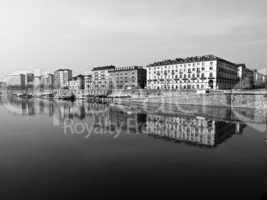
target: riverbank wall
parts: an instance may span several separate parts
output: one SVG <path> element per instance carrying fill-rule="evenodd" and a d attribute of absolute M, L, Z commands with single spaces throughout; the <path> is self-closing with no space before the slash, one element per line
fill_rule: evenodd
<path fill-rule="evenodd" d="M 210 93 L 206 94 L 186 93 L 175 93 L 167 95 L 151 96 L 143 97 L 143 96 L 120 99 L 120 98 L 113 100 L 117 103 L 123 102 L 142 103 L 159 103 L 164 104 L 185 105 L 196 105 L 207 106 L 224 107 L 243 108 L 262 109 L 267 110 L 267 94 L 261 93 L 263 94 L 245 93 L 244 94 L 238 93 Z"/>

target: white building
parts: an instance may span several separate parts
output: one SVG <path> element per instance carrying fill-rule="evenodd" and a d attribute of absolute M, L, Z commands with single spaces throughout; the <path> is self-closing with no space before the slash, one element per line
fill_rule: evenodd
<path fill-rule="evenodd" d="M 198 89 L 229 89 L 234 88 L 237 82 L 237 65 L 218 57 L 211 55 L 196 57 L 192 57 L 184 59 L 179 58 L 174 60 L 168 60 L 151 64 L 147 66 L 147 88 L 152 89 L 178 90 L 191 89 L 195 90 Z"/>

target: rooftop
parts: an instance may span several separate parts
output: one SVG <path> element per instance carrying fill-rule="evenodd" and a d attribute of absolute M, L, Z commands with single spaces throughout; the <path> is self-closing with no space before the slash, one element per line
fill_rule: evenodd
<path fill-rule="evenodd" d="M 72 80 L 77 80 L 79 78 L 83 79 L 85 76 L 81 74 L 78 75 L 73 77 Z"/>
<path fill-rule="evenodd" d="M 141 66 L 129 66 L 125 67 L 118 67 L 111 71 L 111 72 L 124 71 L 138 70 L 145 69 Z"/>
<path fill-rule="evenodd" d="M 70 69 L 59 69 L 54 72 L 65 71 L 73 71 Z"/>
<path fill-rule="evenodd" d="M 199 56 L 183 58 L 170 59 L 157 62 L 147 65 L 147 67 L 160 66 L 167 65 L 178 64 L 189 63 L 196 62 L 211 61 L 218 60 L 226 62 L 234 65 L 237 65 L 231 62 L 216 56 L 212 55 L 205 55 L 203 56 Z"/>
<path fill-rule="evenodd" d="M 93 68 L 92 71 L 96 71 L 105 70 L 114 70 L 115 68 L 115 66 L 111 65 L 107 65 L 109 66 L 105 66 L 97 67 Z"/>

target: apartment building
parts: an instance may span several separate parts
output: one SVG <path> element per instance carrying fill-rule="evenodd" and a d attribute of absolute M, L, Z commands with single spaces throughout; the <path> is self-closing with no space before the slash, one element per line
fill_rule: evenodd
<path fill-rule="evenodd" d="M 34 74 L 32 73 L 26 73 L 25 76 L 25 86 L 28 88 L 33 88 L 34 84 Z"/>
<path fill-rule="evenodd" d="M 249 89 L 253 87 L 253 83 L 254 75 L 253 71 L 247 68 L 245 64 L 238 64 L 238 82 L 235 88 L 238 89 Z"/>
<path fill-rule="evenodd" d="M 2 90 L 6 88 L 6 83 L 4 82 L 0 82 L 0 90 Z"/>
<path fill-rule="evenodd" d="M 101 90 L 106 90 L 111 88 L 110 81 L 110 73 L 108 72 L 115 70 L 115 66 L 109 65 L 111 66 L 108 66 L 96 67 L 92 69 L 92 76 L 93 88 L 96 90 L 100 89 Z"/>
<path fill-rule="evenodd" d="M 146 71 L 143 67 L 137 66 L 129 66 L 131 67 L 126 67 L 116 68 L 115 70 L 111 71 L 110 72 L 110 77 L 111 85 L 112 89 L 127 89 L 140 88 L 144 88 L 146 84 Z"/>
<path fill-rule="evenodd" d="M 261 73 L 256 70 L 254 70 L 253 73 L 253 87 L 256 88 L 262 88 L 266 86 L 266 81 L 267 81 L 266 77 L 267 76 Z"/>
<path fill-rule="evenodd" d="M 146 67 L 147 71 L 147 88 L 151 89 L 176 90 L 185 90 L 208 89 L 230 89 L 234 88 L 238 81 L 238 75 L 237 77 L 238 70 L 237 65 L 224 59 L 217 57 L 213 55 L 205 55 L 207 56 L 194 57 L 190 57 L 183 59 L 179 58 L 172 60 L 167 60 L 151 64 Z"/>
<path fill-rule="evenodd" d="M 62 88 L 67 86 L 69 81 L 72 79 L 72 70 L 68 69 L 59 69 L 54 72 L 54 77 L 55 81 L 54 79 L 55 88 L 58 89 Z"/>
<path fill-rule="evenodd" d="M 84 86 L 86 95 L 88 93 L 90 92 L 88 91 L 93 89 L 93 87 L 92 74 L 86 74 L 84 77 Z"/>
<path fill-rule="evenodd" d="M 41 84 L 42 89 L 47 90 L 55 89 L 54 88 L 54 75 L 50 73 L 46 73 L 46 74 L 41 76 L 40 84 Z"/>
<path fill-rule="evenodd" d="M 7 86 L 10 89 L 25 89 L 25 81 L 26 79 L 25 74 L 11 74 L 9 75 L 8 75 L 6 80 Z"/>
<path fill-rule="evenodd" d="M 83 75 L 80 75 L 73 77 L 72 80 L 71 79 L 68 83 L 68 88 L 73 91 L 77 91 L 85 89 L 84 88 L 84 77 Z"/>

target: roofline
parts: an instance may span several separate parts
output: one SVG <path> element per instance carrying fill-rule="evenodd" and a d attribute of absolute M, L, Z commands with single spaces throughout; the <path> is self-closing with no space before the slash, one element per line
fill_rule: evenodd
<path fill-rule="evenodd" d="M 110 71 L 112 74 L 112 72 L 125 71 L 141 70 L 146 70 L 142 67 L 144 66 L 129 66 L 125 67 L 120 67 L 113 69 L 115 70 Z"/>
<path fill-rule="evenodd" d="M 106 70 L 113 69 L 117 68 L 113 65 L 110 65 L 106 66 L 95 67 L 90 71 L 101 71 Z"/>
<path fill-rule="evenodd" d="M 237 66 L 238 65 L 234 63 L 226 60 L 222 58 L 212 55 L 203 55 L 205 56 L 188 57 L 184 59 L 182 58 L 178 58 L 171 60 L 165 60 L 153 63 L 146 66 L 147 67 L 165 66 L 166 65 L 182 64 L 189 63 L 199 62 L 208 61 L 213 61 L 215 60 L 225 62 L 230 64 L 233 65 Z"/>

